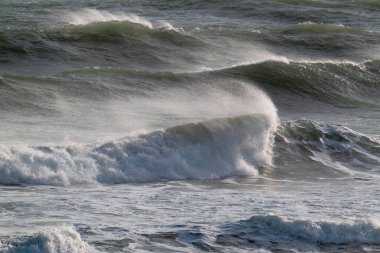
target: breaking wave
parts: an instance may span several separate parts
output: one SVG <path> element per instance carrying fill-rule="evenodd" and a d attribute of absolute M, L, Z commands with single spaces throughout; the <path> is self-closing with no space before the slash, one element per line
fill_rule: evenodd
<path fill-rule="evenodd" d="M 103 183 L 129 183 L 168 180 L 203 179 L 218 179 L 228 177 L 257 175 L 259 167 L 271 163 L 272 151 L 272 135 L 277 123 L 268 116 L 257 114 L 243 116 L 215 119 L 198 123 L 185 124 L 163 130 L 141 135 L 135 138 L 107 143 L 94 148 L 88 147 L 46 147 L 2 148 L 0 155 L 0 183 L 5 185 L 22 184 L 33 184 L 64 185 L 97 181 Z"/>
<path fill-rule="evenodd" d="M 0 253 L 23 253 L 27 252 L 40 253 L 84 253 L 97 252 L 92 248 L 85 242 L 81 238 L 81 237 L 77 231 L 71 227 L 63 227 L 59 228 L 53 228 L 49 230 L 42 232 L 26 238 L 22 238 L 10 241 L 0 243 Z"/>

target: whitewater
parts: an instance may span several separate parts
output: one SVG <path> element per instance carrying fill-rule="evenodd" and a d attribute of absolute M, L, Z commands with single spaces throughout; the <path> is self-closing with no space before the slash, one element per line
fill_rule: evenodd
<path fill-rule="evenodd" d="M 380 5 L 374 0 L 334 1 L 282 0 L 232 1 L 122 1 L 118 0 L 96 1 L 3 0 L 0 7 L 0 253 L 177 252 L 380 252 L 380 133 Z"/>

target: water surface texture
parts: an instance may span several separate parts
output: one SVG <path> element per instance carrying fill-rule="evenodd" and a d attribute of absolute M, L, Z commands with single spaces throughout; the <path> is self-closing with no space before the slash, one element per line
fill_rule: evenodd
<path fill-rule="evenodd" d="M 1 0 L 0 9 L 0 253 L 178 252 L 380 252 L 380 2 L 376 0 L 172 0 L 59 0 Z"/>

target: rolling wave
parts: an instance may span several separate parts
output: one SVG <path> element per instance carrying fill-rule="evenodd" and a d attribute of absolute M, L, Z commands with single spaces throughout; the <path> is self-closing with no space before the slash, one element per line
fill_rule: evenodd
<path fill-rule="evenodd" d="M 364 251 L 361 247 L 365 245 L 370 248 L 380 244 L 380 228 L 377 220 L 369 220 L 361 219 L 343 222 L 316 221 L 312 220 L 289 219 L 278 216 L 270 215 L 263 215 L 261 216 L 254 216 L 249 219 L 226 225 L 222 234 L 218 235 L 217 242 L 224 245 L 244 245 L 249 247 L 273 250 L 277 248 L 286 249 L 293 251 L 322 252 L 343 251 L 359 250 L 359 252 Z"/>
<path fill-rule="evenodd" d="M 243 66 L 239 66 L 228 70 L 222 70 L 225 72 L 239 75 L 259 83 L 270 93 L 274 90 L 293 93 L 308 96 L 318 100 L 338 105 L 353 105 L 380 106 L 379 95 L 379 74 L 378 69 L 380 65 L 380 61 L 371 61 L 360 64 L 345 62 L 340 63 L 328 62 L 281 62 L 269 61 L 260 63 Z"/>
<path fill-rule="evenodd" d="M 181 125 L 163 130 L 141 135 L 135 138 L 106 143 L 97 147 L 70 146 L 64 147 L 44 146 L 36 147 L 2 148 L 0 155 L 0 183 L 6 185 L 22 184 L 63 185 L 97 182 L 104 183 L 134 183 L 167 180 L 206 179 L 219 179 L 227 177 L 257 175 L 259 167 L 271 163 L 272 135 L 277 123 L 267 115 L 254 114 L 243 116 L 217 119 L 196 123 Z"/>
<path fill-rule="evenodd" d="M 301 120 L 293 122 L 282 122 L 276 131 L 276 120 L 268 115 L 253 114 L 242 116 L 221 118 L 195 123 L 180 125 L 138 136 L 105 143 L 97 146 L 72 145 L 66 146 L 56 146 L 2 147 L 0 155 L 0 184 L 9 185 L 31 184 L 42 185 L 66 185 L 98 182 L 108 184 L 154 182 L 165 180 L 220 179 L 231 177 L 257 176 L 259 172 L 279 179 L 290 178 L 296 180 L 298 175 L 305 179 L 304 175 L 312 176 L 311 181 L 319 177 L 325 178 L 347 176 L 358 176 L 364 178 L 378 177 L 380 170 L 380 142 L 341 126 L 325 125 L 309 120 Z M 268 171 L 261 172 L 261 167 L 272 168 Z M 308 167 L 299 166 L 300 161 Z"/>
<path fill-rule="evenodd" d="M 76 21 L 79 25 L 68 25 L 59 28 L 39 29 L 6 29 L 0 30 L 0 63 L 11 63 L 34 62 L 32 61 L 56 62 L 63 64 L 69 63 L 73 66 L 84 66 L 104 65 L 105 62 L 112 66 L 116 64 L 141 65 L 146 64 L 148 61 L 150 65 L 159 64 L 169 64 L 171 59 L 166 52 L 176 50 L 176 56 L 184 55 L 189 51 L 195 51 L 209 47 L 206 43 L 199 39 L 179 31 L 180 29 L 175 28 L 168 23 L 163 23 L 155 27 L 136 16 L 127 16 L 121 21 L 110 19 L 110 21 L 100 22 L 91 22 L 91 20 Z"/>
<path fill-rule="evenodd" d="M 268 30 L 264 29 L 258 30 L 219 26 L 208 26 L 190 29 L 186 33 L 182 28 L 178 28 L 165 21 L 151 21 L 132 13 L 112 12 L 87 8 L 79 11 L 66 14 L 63 26 L 39 28 L 0 29 L 0 63 L 19 63 L 23 60 L 39 62 L 43 61 L 65 63 L 71 66 L 89 66 L 100 65 L 107 66 L 123 65 L 150 66 L 165 64 L 173 67 L 181 63 L 180 59 L 190 65 L 212 63 L 212 58 L 227 52 L 233 56 L 239 47 L 247 47 L 251 49 L 263 44 L 263 49 L 269 47 L 270 51 L 281 53 L 283 49 L 299 51 L 299 46 L 306 50 L 317 50 L 317 54 L 326 53 L 329 57 L 333 51 L 338 57 L 347 56 L 352 56 L 352 50 L 361 49 L 366 50 L 377 47 L 380 37 L 379 33 L 352 26 L 326 23 L 316 23 L 309 21 Z M 234 59 L 242 58 L 242 54 L 236 54 Z M 226 45 L 226 40 L 231 41 L 231 45 Z"/>
<path fill-rule="evenodd" d="M 166 84 L 170 83 L 171 87 L 180 86 L 186 86 L 187 83 L 196 83 L 200 81 L 204 81 L 205 78 L 217 81 L 223 78 L 228 80 L 232 78 L 231 82 L 237 79 L 249 80 L 255 84 L 258 84 L 270 94 L 275 101 L 281 107 L 281 96 L 288 94 L 293 94 L 300 95 L 294 103 L 303 103 L 302 97 L 310 98 L 321 101 L 340 106 L 372 106 L 380 107 L 379 95 L 379 75 L 380 61 L 370 61 L 359 63 L 344 61 L 289 61 L 285 57 L 283 61 L 275 61 L 271 60 L 256 63 L 217 70 L 189 73 L 156 72 L 142 71 L 120 68 L 87 68 L 61 73 L 70 76 L 101 77 L 113 78 L 125 80 L 130 78 L 135 80 L 141 78 L 154 80 L 155 86 L 159 86 L 161 82 Z M 311 103 L 308 99 L 307 103 Z"/>
<path fill-rule="evenodd" d="M 218 70 L 190 73 L 156 72 L 131 69 L 127 68 L 98 67 L 77 69 L 72 71 L 65 71 L 51 77 L 40 77 L 4 74 L 0 76 L 0 88 L 1 92 L 0 109 L 5 111 L 20 110 L 27 110 L 31 113 L 39 113 L 54 114 L 59 113 L 59 100 L 105 101 L 123 98 L 155 96 L 162 90 L 177 88 L 182 89 L 202 89 L 203 84 L 207 79 L 211 86 L 215 84 L 228 83 L 224 89 L 229 90 L 231 86 L 238 87 L 235 83 L 242 81 L 254 85 L 258 84 L 263 89 L 270 94 L 279 108 L 286 108 L 291 104 L 297 105 L 302 104 L 308 105 L 315 100 L 338 106 L 372 107 L 380 107 L 379 92 L 379 73 L 380 61 L 370 61 L 362 63 L 322 61 L 318 62 L 266 61 L 257 63 Z M 285 100 L 283 99 L 297 94 L 297 99 Z"/>

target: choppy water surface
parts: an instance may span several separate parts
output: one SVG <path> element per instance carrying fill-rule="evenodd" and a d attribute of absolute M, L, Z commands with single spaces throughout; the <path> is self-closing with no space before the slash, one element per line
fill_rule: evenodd
<path fill-rule="evenodd" d="M 0 252 L 276 252 L 380 252 L 380 211 L 379 207 L 380 151 L 380 5 L 376 0 L 312 1 L 307 0 L 235 1 L 70 1 L 17 1 L 0 2 Z"/>

